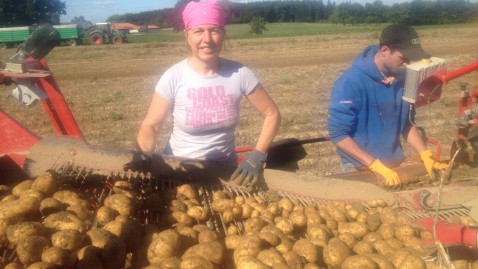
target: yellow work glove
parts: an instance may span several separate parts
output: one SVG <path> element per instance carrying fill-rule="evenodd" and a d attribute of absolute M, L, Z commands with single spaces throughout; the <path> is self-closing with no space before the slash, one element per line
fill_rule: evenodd
<path fill-rule="evenodd" d="M 375 175 L 379 177 L 379 179 L 383 180 L 385 184 L 385 186 L 390 187 L 397 187 L 401 185 L 401 182 L 399 177 L 397 173 L 389 168 L 383 164 L 380 160 L 376 159 L 369 167 L 370 170 L 375 173 Z"/>
<path fill-rule="evenodd" d="M 435 169 L 440 170 L 444 170 L 448 168 L 448 164 L 436 161 L 433 157 L 433 153 L 429 150 L 426 150 L 419 153 L 420 157 L 422 160 L 429 176 L 432 177 L 433 175 L 433 170 Z"/>

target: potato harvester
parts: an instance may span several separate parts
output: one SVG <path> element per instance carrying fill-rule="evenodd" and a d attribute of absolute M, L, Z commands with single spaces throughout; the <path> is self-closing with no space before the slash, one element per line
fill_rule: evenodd
<path fill-rule="evenodd" d="M 12 95 L 25 106 L 41 103 L 56 133 L 55 137 L 40 137 L 0 109 L 0 172 L 3 181 L 10 178 L 20 179 L 33 178 L 48 170 L 54 170 L 64 179 L 75 181 L 79 188 L 90 194 L 92 205 L 98 206 L 111 191 L 111 184 L 120 179 L 131 180 L 140 188 L 149 185 L 156 189 L 188 182 L 193 184 L 205 196 L 210 189 L 228 189 L 242 196 L 267 196 L 267 192 L 275 192 L 284 197 L 292 197 L 304 204 L 334 201 L 362 202 L 380 199 L 416 218 L 430 215 L 436 205 L 437 186 L 424 186 L 411 189 L 390 191 L 377 185 L 377 181 L 372 173 L 362 172 L 324 176 L 310 175 L 273 169 L 265 169 L 264 173 L 265 185 L 253 193 L 230 184 L 226 181 L 233 169 L 206 162 L 168 156 L 155 155 L 153 159 L 155 165 L 153 173 L 147 175 L 123 171 L 123 165 L 131 160 L 132 150 L 91 145 L 87 143 L 58 86 L 44 58 L 57 43 L 58 36 L 53 28 L 43 25 L 27 40 L 19 51 L 0 72 L 4 77 L 4 84 L 14 83 L 17 87 L 13 90 Z M 478 180 L 469 180 L 444 186 L 440 207 L 440 216 L 445 219 L 469 214 L 471 208 L 466 203 L 476 198 L 478 193 Z M 427 174 L 421 164 L 400 166 L 397 170 L 404 182 L 415 182 Z M 296 147 L 302 143 L 297 141 L 293 143 L 275 143 L 278 145 Z M 97 181 L 95 188 L 88 188 L 86 182 Z M 220 221 L 215 224 L 222 231 L 224 226 Z M 447 79 L 435 83 L 440 87 Z M 319 142 L 329 140 L 325 138 L 311 142 Z M 287 159 L 286 155 L 274 157 Z M 238 152 L 248 151 L 239 148 Z M 207 204 L 207 198 L 202 203 Z"/>

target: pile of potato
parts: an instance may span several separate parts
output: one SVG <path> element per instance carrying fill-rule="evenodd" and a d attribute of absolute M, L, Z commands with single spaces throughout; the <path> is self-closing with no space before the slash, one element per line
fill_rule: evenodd
<path fill-rule="evenodd" d="M 99 208 L 93 207 L 86 194 L 64 185 L 59 186 L 56 174 L 48 172 L 38 178 L 25 180 L 12 188 L 0 185 L 0 244 L 16 252 L 15 260 L 9 260 L 9 252 L 0 261 L 0 268 L 159 268 L 163 269 L 224 268 L 371 268 L 381 269 L 396 268 L 402 269 L 439 268 L 437 262 L 425 261 L 422 257 L 437 256 L 434 251 L 421 246 L 422 240 L 432 239 L 431 232 L 421 230 L 411 225 L 411 220 L 404 214 L 400 214 L 380 200 L 369 201 L 367 205 L 338 202 L 304 205 L 294 198 L 286 198 L 274 193 L 246 197 L 227 190 L 217 190 L 205 191 L 187 184 L 165 187 L 158 190 L 144 186 L 140 189 L 131 182 L 118 180 L 101 200 Z M 478 261 L 462 260 L 453 261 L 455 268 L 467 268 L 478 269 Z"/>

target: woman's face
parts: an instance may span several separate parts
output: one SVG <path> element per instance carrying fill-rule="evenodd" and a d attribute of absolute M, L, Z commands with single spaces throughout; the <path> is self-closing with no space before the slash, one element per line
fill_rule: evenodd
<path fill-rule="evenodd" d="M 222 27 L 215 25 L 199 25 L 186 31 L 186 39 L 192 53 L 192 55 L 205 62 L 208 62 L 212 60 L 217 60 L 222 49 L 223 44 L 225 35 L 224 29 Z"/>

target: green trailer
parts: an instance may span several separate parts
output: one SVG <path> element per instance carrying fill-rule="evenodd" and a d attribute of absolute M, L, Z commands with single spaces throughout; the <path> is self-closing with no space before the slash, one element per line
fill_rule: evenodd
<path fill-rule="evenodd" d="M 0 49 L 4 49 L 8 48 L 17 47 L 25 41 L 33 31 L 34 29 L 35 28 L 31 27 L 25 26 L 27 27 L 18 27 L 0 28 Z"/>
<path fill-rule="evenodd" d="M 60 34 L 61 42 L 65 42 L 71 46 L 75 46 L 82 43 L 85 35 L 82 27 L 76 24 L 69 24 L 67 25 L 53 25 L 54 28 L 57 29 Z"/>
<path fill-rule="evenodd" d="M 0 49 L 4 49 L 8 48 L 17 47 L 23 43 L 30 35 L 35 29 L 34 27 L 26 26 L 24 27 L 18 27 L 0 28 Z M 62 43 L 66 43 L 71 46 L 75 46 L 82 43 L 85 35 L 84 31 L 82 27 L 76 24 L 69 24 L 67 25 L 53 25 L 54 28 L 59 32 Z"/>

